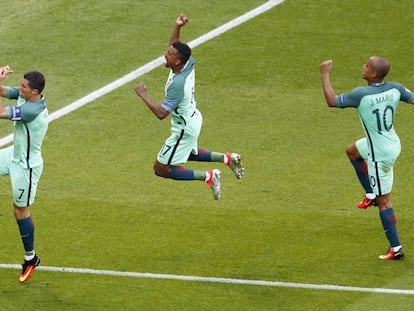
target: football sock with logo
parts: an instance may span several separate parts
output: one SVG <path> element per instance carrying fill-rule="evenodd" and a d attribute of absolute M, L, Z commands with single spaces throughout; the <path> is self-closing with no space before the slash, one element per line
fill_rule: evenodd
<path fill-rule="evenodd" d="M 188 159 L 189 161 L 208 162 L 212 162 L 212 160 L 211 156 L 212 152 L 202 148 L 198 148 L 198 153 L 197 155 L 191 154 L 190 155 Z"/>
<path fill-rule="evenodd" d="M 384 230 L 384 231 L 389 242 L 391 247 L 395 247 L 400 245 L 396 224 L 396 217 L 393 208 L 389 208 L 384 210 L 380 211 L 380 218 L 382 222 Z"/>
<path fill-rule="evenodd" d="M 358 160 L 351 160 L 351 162 L 354 168 L 358 178 L 362 186 L 365 190 L 366 193 L 371 193 L 373 192 L 369 182 L 369 178 L 368 173 L 366 160 L 360 159 Z"/>
<path fill-rule="evenodd" d="M 196 155 L 190 154 L 189 158 L 187 159 L 190 161 L 209 162 L 224 162 L 225 160 L 225 154 L 216 152 L 212 152 L 202 148 L 198 148 L 198 154 Z"/>
<path fill-rule="evenodd" d="M 34 224 L 32 219 L 30 215 L 29 217 L 22 219 L 17 220 L 18 227 L 26 254 L 26 258 L 29 258 L 34 256 Z"/>

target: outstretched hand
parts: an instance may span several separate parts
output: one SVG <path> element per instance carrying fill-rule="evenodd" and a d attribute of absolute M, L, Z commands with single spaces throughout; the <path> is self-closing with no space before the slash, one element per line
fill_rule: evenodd
<path fill-rule="evenodd" d="M 188 21 L 188 19 L 186 15 L 185 14 L 181 14 L 177 17 L 176 21 L 176 25 L 180 26 L 184 26 Z"/>
<path fill-rule="evenodd" d="M 0 68 L 0 80 L 3 80 L 8 74 L 13 73 L 13 70 L 7 65 Z"/>

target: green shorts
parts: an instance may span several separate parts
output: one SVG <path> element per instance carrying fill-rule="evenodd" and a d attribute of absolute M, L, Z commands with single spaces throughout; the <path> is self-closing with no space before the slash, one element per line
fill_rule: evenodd
<path fill-rule="evenodd" d="M 198 138 L 201 130 L 202 122 L 202 115 L 197 109 L 196 112 L 190 117 L 185 120 L 185 126 L 178 127 L 178 123 L 175 127 L 174 124 L 171 129 L 171 135 L 166 140 L 159 152 L 157 157 L 157 161 L 165 165 L 171 165 L 173 166 L 186 163 L 191 153 L 196 155 L 198 152 Z"/>
<path fill-rule="evenodd" d="M 376 195 L 383 195 L 391 193 L 393 184 L 394 177 L 393 172 L 393 166 L 396 159 L 391 160 L 379 161 L 372 161 L 369 155 L 368 145 L 365 137 L 357 141 L 356 144 L 357 149 L 362 158 L 367 161 L 368 171 L 369 178 L 371 187 L 373 191 Z"/>
<path fill-rule="evenodd" d="M 12 146 L 0 150 L 0 176 L 4 176 L 9 175 L 10 177 L 14 204 L 19 207 L 26 207 L 32 205 L 35 199 L 37 188 L 43 169 L 43 165 L 38 166 L 28 169 L 24 168 L 18 163 L 13 160 L 13 154 L 14 148 Z"/>

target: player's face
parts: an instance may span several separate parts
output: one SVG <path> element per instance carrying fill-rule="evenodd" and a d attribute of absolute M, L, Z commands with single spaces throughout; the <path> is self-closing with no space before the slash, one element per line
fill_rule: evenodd
<path fill-rule="evenodd" d="M 19 96 L 25 99 L 26 101 L 37 100 L 36 98 L 39 96 L 39 93 L 37 89 L 34 89 L 29 86 L 29 81 L 26 79 L 22 78 L 22 79 L 19 86 Z"/>
<path fill-rule="evenodd" d="M 178 57 L 177 51 L 171 44 L 164 55 L 165 59 L 165 66 L 169 68 L 173 68 L 174 66 L 178 65 L 180 61 Z"/>
<path fill-rule="evenodd" d="M 28 80 L 27 80 L 23 78 L 20 83 L 19 93 L 20 97 L 21 97 L 27 100 L 31 97 L 32 93 L 34 90 L 31 88 L 30 88 Z"/>

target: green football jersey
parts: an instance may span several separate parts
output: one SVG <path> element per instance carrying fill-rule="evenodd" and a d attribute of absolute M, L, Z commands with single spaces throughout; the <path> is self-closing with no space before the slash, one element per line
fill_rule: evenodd
<path fill-rule="evenodd" d="M 161 105 L 163 108 L 171 113 L 171 118 L 172 130 L 176 129 L 179 131 L 186 127 L 188 119 L 193 115 L 196 109 L 196 103 L 194 94 L 195 92 L 195 60 L 191 55 L 190 57 L 185 65 L 177 75 L 171 71 L 167 80 L 165 87 L 165 97 Z"/>
<path fill-rule="evenodd" d="M 19 88 L 7 88 L 7 97 L 10 99 L 17 99 L 16 105 L 6 107 L 8 113 L 9 119 L 14 121 L 14 153 L 13 160 L 25 168 L 31 168 L 43 164 L 41 149 L 42 143 L 48 128 L 48 112 L 43 95 L 40 100 L 36 102 L 27 102 L 26 100 L 19 96 Z"/>
<path fill-rule="evenodd" d="M 394 82 L 382 82 L 384 83 L 373 84 L 366 87 L 359 87 L 346 94 L 336 95 L 336 105 L 340 108 L 353 107 L 357 109 L 360 120 L 367 139 L 369 150 L 369 156 L 372 161 L 378 161 L 391 160 L 396 158 L 401 150 L 400 140 L 394 128 L 394 119 L 397 107 L 400 101 L 410 102 L 414 99 L 414 94 L 402 85 Z"/>

